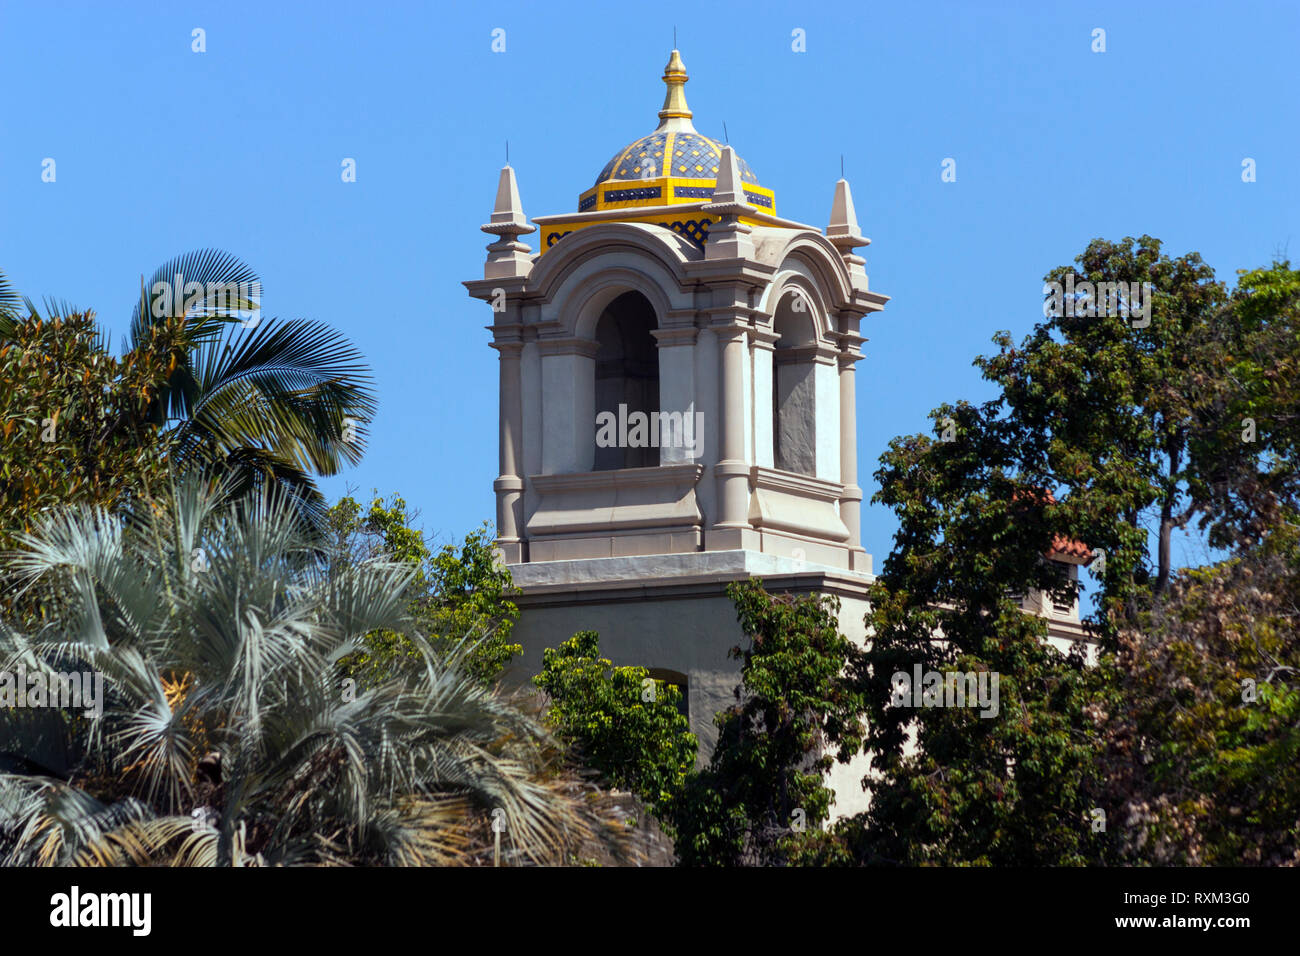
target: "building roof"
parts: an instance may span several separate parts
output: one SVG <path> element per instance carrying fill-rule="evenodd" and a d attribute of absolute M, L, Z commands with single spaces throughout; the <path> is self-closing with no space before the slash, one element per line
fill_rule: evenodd
<path fill-rule="evenodd" d="M 688 79 L 679 51 L 673 49 L 662 78 L 668 89 L 656 129 L 616 151 L 598 174 L 594 185 L 579 196 L 579 213 L 625 208 L 652 207 L 710 201 L 715 189 L 723 156 L 723 144 L 695 130 L 692 121 L 693 114 L 686 102 L 684 87 Z M 769 214 L 775 215 L 775 193 L 761 185 L 749 164 L 737 155 L 736 159 L 744 189 L 744 200 Z"/>
<path fill-rule="evenodd" d="M 665 177 L 716 179 L 723 146 L 718 142 L 697 132 L 657 130 L 634 141 L 614 155 L 597 176 L 596 184 L 612 181 L 632 181 Z M 743 182 L 758 185 L 758 179 L 745 161 L 737 156 Z"/>
<path fill-rule="evenodd" d="M 1055 536 L 1048 552 L 1048 557 L 1054 559 L 1080 559 L 1087 564 L 1093 557 L 1091 549 L 1083 542 L 1061 536 Z"/>
<path fill-rule="evenodd" d="M 1092 549 L 1084 542 L 1056 534 L 1046 554 L 1049 559 L 1058 560 L 1076 564 L 1089 564 L 1093 557 Z M 1038 501 L 1045 504 L 1053 504 L 1057 501 L 1051 491 L 1043 490 L 1035 495 Z M 1016 492 L 1013 496 L 1013 500 L 1029 495 L 1023 492 Z"/>

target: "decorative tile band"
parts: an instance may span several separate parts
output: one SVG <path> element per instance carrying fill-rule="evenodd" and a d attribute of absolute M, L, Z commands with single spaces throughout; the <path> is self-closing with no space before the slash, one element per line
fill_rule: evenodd
<path fill-rule="evenodd" d="M 657 187 L 623 189 L 615 190 L 606 190 L 603 197 L 604 202 L 620 202 L 659 198 L 661 194 L 661 187 Z"/>

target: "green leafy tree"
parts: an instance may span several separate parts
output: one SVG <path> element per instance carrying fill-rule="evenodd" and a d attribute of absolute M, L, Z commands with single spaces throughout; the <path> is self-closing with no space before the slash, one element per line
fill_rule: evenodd
<path fill-rule="evenodd" d="M 877 498 L 899 514 L 900 528 L 873 595 L 869 676 L 872 809 L 842 829 L 857 859 L 883 862 L 1048 865 L 1115 861 L 1123 855 L 1121 828 L 1093 829 L 1094 811 L 1114 805 L 1102 716 L 1122 713 L 1125 705 L 1117 657 L 1121 632 L 1145 631 L 1173 581 L 1172 532 L 1193 522 L 1213 527 L 1223 512 L 1215 504 L 1227 460 L 1243 462 L 1240 437 L 1224 427 L 1232 410 L 1222 396 L 1242 330 L 1227 295 L 1197 254 L 1169 260 L 1153 238 L 1112 243 L 1096 239 L 1071 266 L 1053 270 L 1046 279 L 1060 281 L 1072 270 L 1089 282 L 1150 283 L 1155 293 L 1149 316 L 1059 314 L 1038 325 L 1018 348 L 1001 332 L 999 354 L 975 362 L 1000 393 L 991 403 L 946 405 L 932 413 L 941 441 L 921 435 L 895 439 L 881 461 Z M 1044 623 L 1021 612 L 1009 594 L 1033 588 L 1067 600 L 1075 594 L 1043 557 L 1071 540 L 1105 552 L 1099 610 L 1090 622 L 1104 652 L 1097 667 L 1086 667 L 1080 653 L 1061 654 L 1044 643 Z M 919 664 L 926 669 L 999 673 L 1001 702 L 998 716 L 986 719 L 962 708 L 909 708 L 892 705 L 891 675 Z"/>
<path fill-rule="evenodd" d="M 708 767 L 690 774 L 669 815 L 680 863 L 689 866 L 779 865 L 799 861 L 819 838 L 816 831 L 828 819 L 833 793 L 825 784 L 825 774 L 837 761 L 847 762 L 861 747 L 863 699 L 855 678 L 861 662 L 861 650 L 838 631 L 838 602 L 829 596 L 770 596 L 758 580 L 732 583 L 728 589 L 749 646 L 730 651 L 741 663 L 742 681 L 736 692 L 737 703 L 714 718 L 720 734 Z"/>
<path fill-rule="evenodd" d="M 304 319 L 280 320 L 260 314 L 260 279 L 245 263 L 224 252 L 208 249 L 185 254 L 162 265 L 143 288 L 131 319 L 128 347 L 135 351 L 153 340 L 157 329 L 180 329 L 182 343 L 169 354 L 169 376 L 153 397 L 152 415 L 174 432 L 174 463 L 181 468 L 198 465 L 223 475 L 235 494 L 272 486 L 287 494 L 308 526 L 323 533 L 327 507 L 314 481 L 314 475 L 331 475 L 362 458 L 369 423 L 377 407 L 370 372 L 359 352 L 343 335 L 321 323 Z M 245 287 L 253 290 L 253 298 L 243 297 Z M 201 293 L 185 292 L 194 284 Z"/>
<path fill-rule="evenodd" d="M 1068 489 L 1073 510 L 1097 515 L 1084 540 L 1107 551 L 1108 583 L 1114 597 L 1125 597 L 1137 589 L 1164 590 L 1172 570 L 1172 533 L 1208 512 L 1206 480 L 1216 469 L 1222 449 L 1216 422 L 1207 417 L 1212 403 L 1196 381 L 1222 367 L 1235 324 L 1223 285 L 1196 252 L 1172 260 L 1162 252 L 1161 241 L 1145 236 L 1116 242 L 1095 239 L 1072 264 L 1053 269 L 1044 280 L 1064 283 L 1070 273 L 1087 282 L 1149 285 L 1152 293 L 1147 315 L 1099 314 L 1063 314 L 1047 318 L 1017 348 L 1006 331 L 995 336 L 1001 352 L 975 361 L 987 379 L 997 386 L 1001 396 L 981 409 L 981 424 L 997 428 L 996 440 L 1015 450 L 1015 464 L 1027 483 L 1049 490 Z M 1155 542 L 1155 567 L 1146 562 L 1148 532 Z"/>
<path fill-rule="evenodd" d="M 148 421 L 149 394 L 165 377 L 167 367 L 151 355 L 129 356 L 120 361 L 108 353 L 92 313 L 74 312 L 45 319 L 36 315 L 10 325 L 7 336 L 0 336 L 0 492 L 0 548 L 13 546 L 15 533 L 27 530 L 50 509 L 66 502 L 81 502 L 111 507 L 151 487 L 165 484 L 167 440 L 160 427 Z"/>
<path fill-rule="evenodd" d="M 522 652 L 522 646 L 509 640 L 520 611 L 511 599 L 516 593 L 508 569 L 499 562 L 487 524 L 467 535 L 459 547 L 447 545 L 434 552 L 428 547 L 405 500 L 395 495 L 386 500 L 375 496 L 366 512 L 352 496 L 345 496 L 329 510 L 327 518 L 336 562 L 348 563 L 382 556 L 410 567 L 412 574 L 405 596 L 411 613 L 434 652 L 444 657 L 457 656 L 460 668 L 486 686 L 494 685 L 511 659 Z M 351 674 L 365 681 L 385 679 L 403 659 L 419 655 L 420 650 L 399 632 L 378 630 L 367 636 L 364 649 L 346 662 Z"/>
<path fill-rule="evenodd" d="M 544 649 L 542 671 L 533 680 L 550 698 L 546 716 L 560 737 L 576 747 L 581 763 L 598 771 L 612 786 L 632 791 L 658 813 L 676 796 L 695 762 L 698 744 L 680 707 L 681 689 L 653 678 L 642 667 L 614 667 L 610 660 L 599 657 L 598 633 L 584 630 L 555 648 Z"/>
<path fill-rule="evenodd" d="M 1116 670 L 1119 704 L 1096 715 L 1107 742 L 1105 808 L 1120 825 L 1125 860 L 1169 865 L 1295 865 L 1300 862 L 1300 558 L 1300 528 L 1293 515 L 1259 545 L 1217 564 L 1176 574 L 1171 589 L 1146 628 L 1122 630 Z"/>
<path fill-rule="evenodd" d="M 1222 356 L 1217 368 L 1206 368 L 1194 382 L 1211 410 L 1207 417 L 1216 428 L 1211 445 L 1211 460 L 1217 463 L 1203 486 L 1213 514 L 1210 542 L 1223 548 L 1252 548 L 1300 508 L 1300 470 L 1294 466 L 1300 459 L 1300 273 L 1283 260 L 1268 268 L 1242 272 L 1232 298 L 1232 321 L 1225 332 L 1215 329 L 1221 340 L 1199 350 Z"/>

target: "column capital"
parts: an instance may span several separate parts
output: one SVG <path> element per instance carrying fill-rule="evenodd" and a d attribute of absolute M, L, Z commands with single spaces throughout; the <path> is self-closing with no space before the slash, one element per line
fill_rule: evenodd
<path fill-rule="evenodd" d="M 792 346 L 779 350 L 778 364 L 803 363 L 814 363 L 826 366 L 836 365 L 841 359 L 842 353 L 825 344 L 813 343 L 804 345 Z"/>
<path fill-rule="evenodd" d="M 503 344 L 518 342 L 522 343 L 524 327 L 522 323 L 501 322 L 501 323 L 483 327 L 493 333 L 493 341 L 489 346 L 495 348 Z"/>
<path fill-rule="evenodd" d="M 725 345 L 739 340 L 754 329 L 750 326 L 737 323 L 719 324 L 708 327 L 718 338 L 721 343 Z"/>
<path fill-rule="evenodd" d="M 595 358 L 599 348 L 598 343 L 592 340 L 569 336 L 563 337 L 543 337 L 539 339 L 540 351 L 543 356 L 568 355 L 578 355 L 590 358 Z"/>
<path fill-rule="evenodd" d="M 840 352 L 838 355 L 838 362 L 841 372 L 846 373 L 855 373 L 856 369 L 856 363 L 862 361 L 865 357 L 861 352 Z"/>
<path fill-rule="evenodd" d="M 470 296 L 484 301 L 490 304 L 503 298 L 509 300 L 518 298 L 527 287 L 528 281 L 527 276 L 503 276 L 476 280 L 468 280 L 461 282 L 467 289 Z"/>
<path fill-rule="evenodd" d="M 499 351 L 501 360 L 513 359 L 517 359 L 522 353 L 524 346 L 522 338 L 502 339 L 489 343 L 489 347 Z"/>
<path fill-rule="evenodd" d="M 660 328 L 651 330 L 651 334 L 656 340 L 660 348 L 687 346 L 694 345 L 699 331 L 693 325 L 688 327 L 672 327 Z"/>

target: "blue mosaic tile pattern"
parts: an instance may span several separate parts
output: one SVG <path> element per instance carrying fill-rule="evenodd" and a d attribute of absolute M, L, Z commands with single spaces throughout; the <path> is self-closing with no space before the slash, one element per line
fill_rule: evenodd
<path fill-rule="evenodd" d="M 636 141 L 616 154 L 599 173 L 596 183 L 614 180 L 622 181 L 669 176 L 683 178 L 716 179 L 723 147 L 715 141 L 698 133 L 680 132 L 672 134 L 671 151 L 665 171 L 665 150 L 669 148 L 668 133 L 657 132 Z M 758 185 L 758 179 L 746 162 L 738 157 L 738 164 L 743 182 Z"/>
<path fill-rule="evenodd" d="M 669 228 L 685 237 L 696 245 L 702 248 L 706 244 L 710 222 L 707 218 L 698 221 L 693 219 L 684 221 L 677 220 L 670 222 L 661 222 L 657 225 Z"/>

